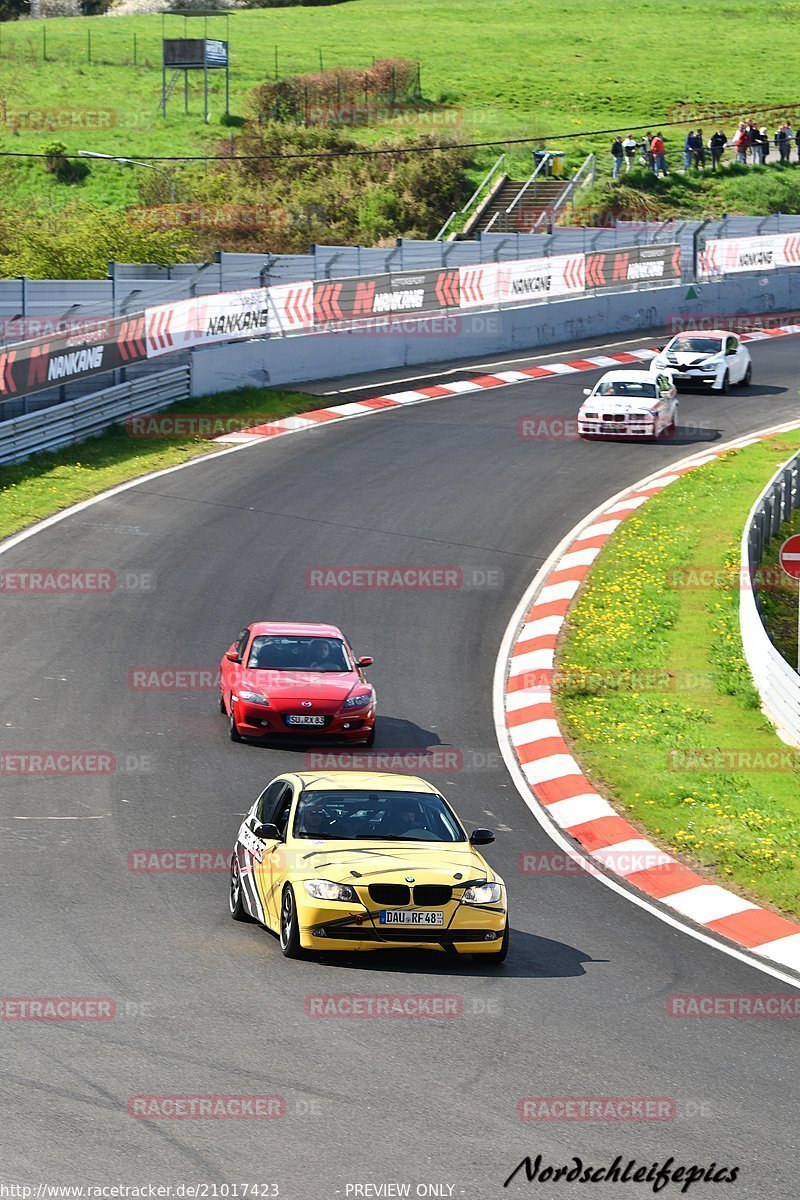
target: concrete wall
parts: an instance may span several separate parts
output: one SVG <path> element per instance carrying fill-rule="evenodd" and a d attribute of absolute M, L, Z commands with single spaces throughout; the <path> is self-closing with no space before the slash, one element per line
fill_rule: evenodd
<path fill-rule="evenodd" d="M 489 312 L 455 314 L 448 318 L 416 319 L 411 328 L 424 326 L 428 332 L 407 333 L 401 321 L 396 323 L 391 334 L 347 332 L 261 339 L 222 345 L 192 352 L 192 392 L 195 396 L 247 386 L 279 386 L 468 358 L 487 357 L 512 351 L 530 350 L 581 339 L 597 339 L 612 334 L 641 332 L 667 327 L 675 316 L 716 316 L 724 328 L 724 315 L 800 311 L 800 269 L 730 277 L 722 281 L 589 296 L 528 306 L 515 306 Z M 696 299 L 686 299 L 691 290 L 697 293 Z"/>

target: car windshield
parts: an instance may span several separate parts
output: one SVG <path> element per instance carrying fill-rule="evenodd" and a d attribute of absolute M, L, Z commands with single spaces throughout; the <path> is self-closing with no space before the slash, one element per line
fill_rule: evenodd
<path fill-rule="evenodd" d="M 596 394 L 600 396 L 638 398 L 654 398 L 657 394 L 655 385 L 651 382 L 642 382 L 638 381 L 602 381 L 598 386 Z"/>
<path fill-rule="evenodd" d="M 303 791 L 298 802 L 293 827 L 294 837 L 318 840 L 348 840 L 419 841 L 452 843 L 467 841 L 465 832 L 442 798 L 436 794 L 386 790 L 308 790 Z"/>
<path fill-rule="evenodd" d="M 280 671 L 304 671 L 334 673 L 344 673 L 353 670 L 344 642 L 335 638 L 308 636 L 260 635 L 253 638 L 247 663 L 249 669 Z"/>
<path fill-rule="evenodd" d="M 682 336 L 674 338 L 667 348 L 668 352 L 683 353 L 710 354 L 719 353 L 722 347 L 721 339 L 711 337 Z"/>

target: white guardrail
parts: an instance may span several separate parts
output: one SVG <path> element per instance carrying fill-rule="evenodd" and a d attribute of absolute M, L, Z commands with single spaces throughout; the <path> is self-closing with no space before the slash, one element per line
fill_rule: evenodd
<path fill-rule="evenodd" d="M 751 509 L 742 537 L 741 550 L 740 628 L 745 655 L 765 712 L 775 725 L 780 738 L 789 745 L 800 746 L 800 675 L 783 657 L 774 646 L 764 626 L 757 602 L 757 574 L 765 547 L 794 510 L 800 507 L 800 454 L 796 454 L 778 470 Z M 747 586 L 748 579 L 753 581 L 752 589 Z"/>
<path fill-rule="evenodd" d="M 191 367 L 183 364 L 134 381 L 120 384 L 81 398 L 65 402 L 0 423 L 0 463 L 22 462 L 35 453 L 63 448 L 85 438 L 102 432 L 128 418 L 162 409 L 190 397 Z"/>

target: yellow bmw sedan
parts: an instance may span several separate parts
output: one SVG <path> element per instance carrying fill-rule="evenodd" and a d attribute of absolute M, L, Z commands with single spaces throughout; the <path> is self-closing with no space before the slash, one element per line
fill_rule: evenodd
<path fill-rule="evenodd" d="M 297 957 L 308 951 L 403 949 L 428 949 L 451 955 L 474 955 L 487 965 L 503 962 L 510 946 L 506 886 L 476 849 L 495 840 L 492 831 L 480 828 L 468 835 L 442 794 L 424 779 L 405 775 L 350 771 L 325 772 L 286 773 L 271 781 L 241 823 L 231 860 L 230 909 L 235 921 L 256 921 L 277 935 L 284 956 Z"/>

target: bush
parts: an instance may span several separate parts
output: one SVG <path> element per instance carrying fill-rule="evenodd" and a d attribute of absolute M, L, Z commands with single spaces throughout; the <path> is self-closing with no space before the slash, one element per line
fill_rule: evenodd
<path fill-rule="evenodd" d="M 388 106 L 418 98 L 419 65 L 415 61 L 399 58 L 377 60 L 372 67 L 361 70 L 353 68 L 340 68 L 265 82 L 254 89 L 250 96 L 252 109 L 260 121 L 292 121 L 307 124 L 322 124 L 341 123 L 341 110 L 346 109 L 352 112 L 377 105 Z"/>

